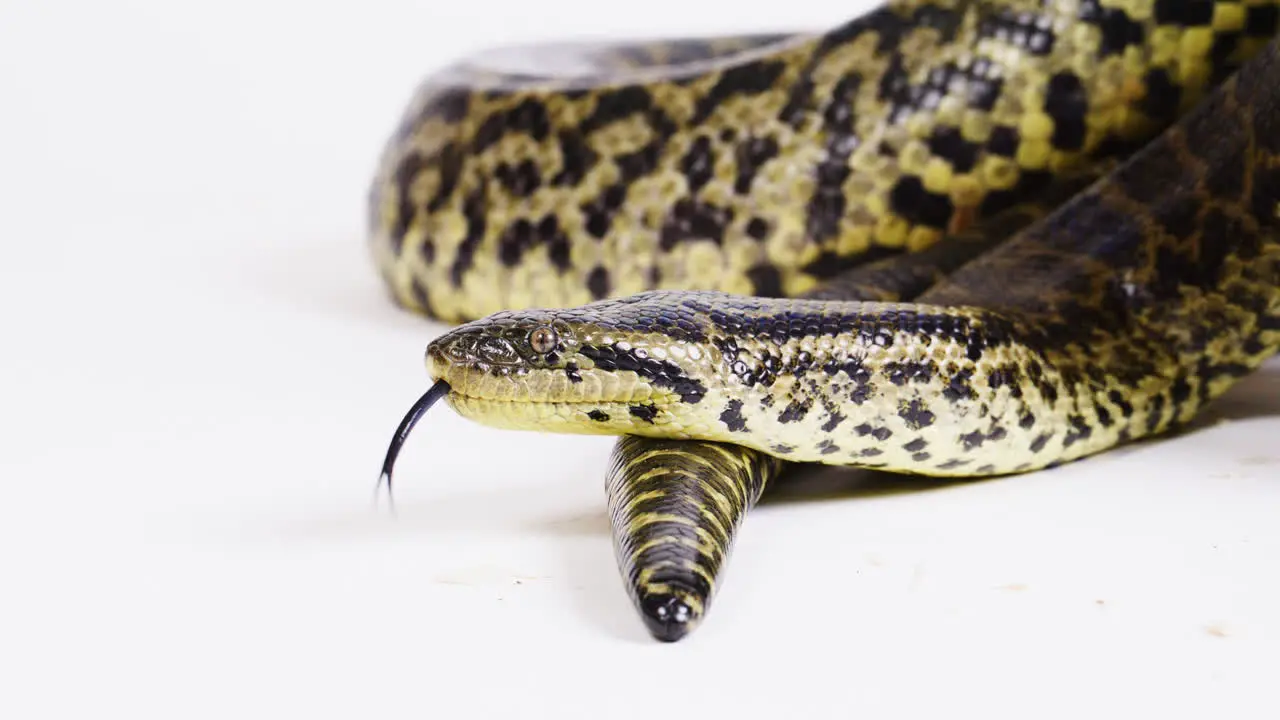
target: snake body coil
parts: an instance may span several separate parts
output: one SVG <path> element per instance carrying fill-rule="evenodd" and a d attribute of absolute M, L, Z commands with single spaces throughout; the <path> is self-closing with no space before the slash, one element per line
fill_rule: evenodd
<path fill-rule="evenodd" d="M 1280 65 L 1275 44 L 1277 5 L 1263 2 L 893 2 L 826 35 L 673 43 L 644 54 L 638 45 L 598 53 L 621 67 L 596 78 L 494 77 L 456 67 L 428 81 L 389 148 L 373 196 L 373 246 L 384 278 L 401 305 L 461 325 L 430 343 L 427 371 L 449 388 L 448 401 L 460 414 L 497 427 L 622 435 L 608 485 L 620 560 L 656 637 L 679 638 L 704 612 L 737 524 L 782 462 L 828 463 L 938 476 L 1004 475 L 1050 467 L 1182 424 L 1280 347 Z M 1070 195 L 1050 212 L 1036 204 Z M 672 67 L 654 60 L 661 54 L 682 58 Z"/>

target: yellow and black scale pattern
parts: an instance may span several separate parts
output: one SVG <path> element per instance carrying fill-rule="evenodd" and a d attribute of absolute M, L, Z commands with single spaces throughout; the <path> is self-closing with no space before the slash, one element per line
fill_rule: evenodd
<path fill-rule="evenodd" d="M 967 476 L 1025 472 L 1073 460 L 1181 423 L 1275 351 L 1279 338 L 1280 69 L 1275 58 L 1278 5 L 1264 2 L 1009 2 L 892 2 L 826 35 L 753 39 L 645 52 L 621 45 L 608 72 L 569 78 L 493 75 L 459 65 L 428 80 L 387 149 L 371 203 L 374 255 L 397 303 L 446 321 L 473 321 L 437 339 L 428 349 L 428 372 L 449 386 L 448 402 L 462 415 L 499 427 L 622 435 L 607 483 L 620 564 L 654 636 L 676 640 L 702 618 L 741 517 L 785 462 L 824 462 L 931 475 Z M 1088 183 L 1123 158 L 1128 160 L 1097 185 Z"/>

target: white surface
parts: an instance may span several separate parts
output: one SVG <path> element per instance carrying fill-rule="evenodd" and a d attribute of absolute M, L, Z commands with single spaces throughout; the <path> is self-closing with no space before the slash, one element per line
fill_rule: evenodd
<path fill-rule="evenodd" d="M 1280 367 L 1251 378 L 1215 414 L 1229 421 L 1036 476 L 921 492 L 841 495 L 815 502 L 774 502 L 753 513 L 736 549 L 726 584 L 702 630 L 674 647 L 651 642 L 629 604 L 611 556 L 601 478 L 611 440 L 502 433 L 468 424 L 442 410 L 422 423 L 398 470 L 398 520 L 371 509 L 371 488 L 390 431 L 423 387 L 422 348 L 441 328 L 394 310 L 384 299 L 363 248 L 361 218 L 373 158 L 419 76 L 466 51 L 495 44 L 608 33 L 659 34 L 827 25 L 864 6 L 811 1 L 743 7 L 722 19 L 715 3 L 576 4 L 570 0 L 319 4 L 294 3 L 27 2 L 0 9 L 0 300 L 4 326 L 0 380 L 0 718 L 643 717 L 1275 717 L 1280 541 Z"/>

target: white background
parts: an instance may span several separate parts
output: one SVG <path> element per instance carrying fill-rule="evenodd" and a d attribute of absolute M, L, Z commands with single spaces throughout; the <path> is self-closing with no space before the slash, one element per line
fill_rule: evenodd
<path fill-rule="evenodd" d="M 641 4 L 511 0 L 322 3 L 8 0 L 0 6 L 0 718 L 638 717 L 1275 717 L 1279 638 L 1280 366 L 1248 379 L 1192 432 L 1033 476 L 910 492 L 916 484 L 841 473 L 810 480 L 753 512 L 736 548 L 726 583 L 702 629 L 677 646 L 651 642 L 630 605 L 612 560 L 601 479 L 611 439 L 504 433 L 469 424 L 442 409 L 425 419 L 398 468 L 398 519 L 371 507 L 373 479 L 395 422 L 424 387 L 423 347 L 442 328 L 396 310 L 384 298 L 362 244 L 363 198 L 378 149 L 421 75 L 478 47 L 561 37 L 826 27 L 867 6 L 809 0 L 751 5 L 650 0 Z"/>

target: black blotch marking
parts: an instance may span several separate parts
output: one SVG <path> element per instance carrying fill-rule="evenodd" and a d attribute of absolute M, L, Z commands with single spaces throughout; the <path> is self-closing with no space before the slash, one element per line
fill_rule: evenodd
<path fill-rule="evenodd" d="M 1127 401 L 1123 394 L 1118 390 L 1111 390 L 1108 394 L 1108 398 L 1113 405 L 1119 410 L 1123 417 L 1127 419 L 1132 417 L 1134 410 L 1133 405 Z"/>
<path fill-rule="evenodd" d="M 589 134 L 618 121 L 639 113 L 647 113 L 653 106 L 651 94 L 642 86 L 632 85 L 604 91 L 599 94 L 595 109 L 583 122 L 581 126 L 583 132 Z"/>
<path fill-rule="evenodd" d="M 1260 4 L 1247 7 L 1245 32 L 1253 37 L 1270 38 L 1280 29 L 1280 7 L 1273 4 Z"/>
<path fill-rule="evenodd" d="M 609 293 L 611 286 L 609 271 L 605 268 L 601 266 L 596 266 L 588 275 L 586 282 L 586 286 L 593 298 L 597 300 L 605 298 Z"/>
<path fill-rule="evenodd" d="M 690 192 L 697 193 L 714 177 L 714 163 L 715 159 L 710 138 L 706 136 L 699 136 L 691 145 L 688 151 L 680 161 L 680 167 L 686 178 Z"/>
<path fill-rule="evenodd" d="M 703 123 L 725 101 L 737 95 L 756 95 L 771 89 L 786 69 L 786 62 L 760 60 L 733 67 L 723 72 L 713 87 L 699 100 L 693 117 L 690 122 L 695 125 Z"/>
<path fill-rule="evenodd" d="M 760 264 L 749 269 L 746 273 L 747 277 L 752 283 L 756 295 L 761 297 L 776 298 L 783 296 L 783 291 L 781 274 L 775 266 L 767 264 Z"/>
<path fill-rule="evenodd" d="M 947 227 L 954 213 L 954 205 L 948 196 L 930 192 L 924 186 L 922 179 L 913 175 L 904 175 L 895 185 L 890 194 L 891 209 L 913 224 L 921 224 L 940 229 Z"/>
<path fill-rule="evenodd" d="M 1084 0 L 1080 5 L 1079 19 L 1098 26 L 1102 34 L 1101 53 L 1103 57 L 1122 53 L 1129 45 L 1137 45 L 1143 42 L 1145 35 L 1142 25 L 1132 19 L 1122 10 L 1102 7 L 1099 0 Z"/>
<path fill-rule="evenodd" d="M 817 445 L 817 447 L 821 454 L 826 455 L 832 454 L 840 451 L 840 449 L 831 439 L 825 439 Z"/>
<path fill-rule="evenodd" d="M 924 450 L 928 445 L 927 441 L 922 438 L 918 438 L 902 446 L 906 450 L 915 453 Z"/>
<path fill-rule="evenodd" d="M 425 287 L 417 278 L 413 278 L 411 282 L 411 292 L 416 303 L 425 311 L 430 312 L 431 308 L 429 294 Z"/>
<path fill-rule="evenodd" d="M 1157 0 L 1154 9 L 1154 15 L 1158 24 L 1173 24 L 1187 26 L 1208 24 L 1213 18 L 1215 3 L 1211 0 Z"/>
<path fill-rule="evenodd" d="M 793 400 L 783 411 L 778 417 L 779 422 L 785 424 L 789 424 L 803 419 L 808 413 L 812 406 L 811 402 L 799 400 Z"/>
<path fill-rule="evenodd" d="M 1044 401 L 1049 404 L 1053 404 L 1058 400 L 1059 394 L 1055 385 L 1047 381 L 1044 381 L 1038 384 L 1039 391 Z"/>
<path fill-rule="evenodd" d="M 936 416 L 930 411 L 925 403 L 918 398 L 912 400 L 900 409 L 899 416 L 907 423 L 908 427 L 917 430 L 933 425 L 936 420 Z"/>
<path fill-rule="evenodd" d="M 466 221 L 467 231 L 457 249 L 455 258 L 450 270 L 450 281 L 456 287 L 461 287 L 463 277 L 473 264 L 476 251 L 487 231 L 487 199 L 482 188 L 467 196 L 463 205 L 463 214 Z"/>
<path fill-rule="evenodd" d="M 1063 447 L 1068 448 L 1080 441 L 1086 440 L 1091 436 L 1093 431 L 1084 418 L 1076 413 L 1068 417 L 1068 422 L 1071 426 L 1063 440 Z"/>
<path fill-rule="evenodd" d="M 658 412 L 656 406 L 652 404 L 646 405 L 635 405 L 629 406 L 629 411 L 631 415 L 644 421 L 653 424 Z"/>
<path fill-rule="evenodd" d="M 582 382 L 580 371 L 576 363 L 570 362 L 565 364 L 565 371 L 566 375 L 571 382 L 576 384 Z"/>
<path fill-rule="evenodd" d="M 657 387 L 668 389 L 680 396 L 683 402 L 695 404 L 701 401 L 706 393 L 706 387 L 701 381 L 691 378 L 677 365 L 668 361 L 639 356 L 637 349 L 620 349 L 614 346 L 587 346 L 580 347 L 578 352 L 593 361 L 597 368 L 607 371 L 621 370 L 634 372 Z"/>
<path fill-rule="evenodd" d="M 786 103 L 778 115 L 778 120 L 798 130 L 813 113 L 813 99 L 814 81 L 808 77 L 801 77 L 792 87 Z"/>
<path fill-rule="evenodd" d="M 1243 33 L 1236 31 L 1215 34 L 1213 45 L 1210 54 L 1210 59 L 1214 66 L 1213 85 L 1220 84 L 1230 66 L 1227 63 L 1238 50 L 1240 41 L 1243 37 Z"/>
<path fill-rule="evenodd" d="M 987 150 L 993 154 L 1005 157 L 1014 157 L 1020 144 L 1020 132 L 1015 128 L 1008 126 L 998 125 L 992 129 L 987 141 Z"/>
<path fill-rule="evenodd" d="M 1088 103 L 1085 88 L 1078 77 L 1068 72 L 1060 72 L 1051 77 L 1048 85 L 1044 106 L 1046 112 L 1053 120 L 1054 130 L 1051 142 L 1058 150 L 1078 150 L 1083 147 L 1086 133 L 1085 119 L 1088 111 Z"/>
<path fill-rule="evenodd" d="M 980 145 L 964 139 L 959 128 L 947 126 L 938 126 L 930 137 L 928 143 L 929 148 L 932 153 L 948 161 L 957 173 L 966 173 L 973 169 L 979 153 Z"/>
<path fill-rule="evenodd" d="M 857 91 L 861 83 L 861 76 L 855 72 L 842 77 L 833 89 L 822 116 L 826 135 L 826 156 L 816 167 L 816 186 L 807 208 L 806 230 L 811 239 L 819 241 L 834 237 L 840 232 L 842 219 L 846 216 L 847 201 L 843 186 L 851 173 L 849 158 L 858 145 L 858 138 L 854 132 L 855 119 L 854 110 Z"/>
<path fill-rule="evenodd" d="M 720 415 L 720 419 L 731 432 L 741 432 L 747 429 L 746 421 L 741 411 L 743 406 L 742 401 L 734 399 L 728 402 L 724 410 Z"/>
<path fill-rule="evenodd" d="M 544 105 L 534 98 L 528 98 L 508 110 L 493 113 L 483 122 L 472 139 L 472 153 L 477 154 L 482 153 L 508 133 L 525 133 L 538 142 L 545 140 L 551 128 L 550 118 Z"/>
<path fill-rule="evenodd" d="M 598 409 L 594 409 L 588 412 L 588 417 L 592 420 L 598 422 L 607 422 L 610 420 L 610 416 L 606 413 Z"/>
<path fill-rule="evenodd" d="M 580 207 L 586 216 L 586 228 L 589 233 L 598 239 L 603 239 L 611 226 L 613 217 L 626 200 L 627 186 L 621 182 L 611 186 L 591 202 Z"/>
<path fill-rule="evenodd" d="M 871 383 L 872 372 L 864 366 L 861 358 L 855 356 L 843 364 L 836 366 L 838 370 L 842 370 L 855 385 L 850 396 L 851 401 L 858 405 L 862 405 L 870 396 L 874 389 Z M 828 374 L 834 374 L 832 371 L 828 370 Z"/>
<path fill-rule="evenodd" d="M 1034 453 L 1039 453 L 1045 448 L 1054 434 L 1050 432 L 1039 435 L 1030 445 L 1030 450 Z"/>
<path fill-rule="evenodd" d="M 532 246 L 534 239 L 534 226 L 527 218 L 521 218 L 510 225 L 499 240 L 499 260 L 505 267 L 513 267 L 517 265 L 528 248 Z"/>
<path fill-rule="evenodd" d="M 428 212 L 435 212 L 440 210 L 452 199 L 462 175 L 464 164 L 465 154 L 457 143 L 449 143 L 439 151 L 437 158 L 439 177 L 439 184 L 435 194 L 428 202 L 427 206 Z"/>
<path fill-rule="evenodd" d="M 1179 377 L 1174 383 L 1171 388 L 1171 400 L 1175 406 L 1181 406 L 1189 399 L 1192 391 L 1190 385 L 1185 377 Z"/>
<path fill-rule="evenodd" d="M 504 162 L 495 169 L 494 174 L 497 180 L 514 196 L 524 198 L 530 196 L 541 184 L 541 174 L 537 164 L 531 159 L 526 159 L 515 165 Z"/>
<path fill-rule="evenodd" d="M 836 409 L 829 409 L 830 416 L 826 422 L 820 428 L 825 432 L 830 432 L 834 430 L 847 419 L 847 418 Z"/>
<path fill-rule="evenodd" d="M 764 164 L 778 155 L 779 151 L 779 146 L 776 140 L 771 137 L 752 137 L 739 144 L 736 148 L 735 155 L 737 172 L 734 189 L 741 196 L 749 193 L 756 176 Z"/>
<path fill-rule="evenodd" d="M 726 208 L 685 198 L 676 202 L 662 228 L 660 234 L 660 246 L 665 251 L 670 251 L 680 243 L 693 240 L 710 240 L 719 245 L 723 243 L 725 230 L 732 218 L 732 211 Z"/>
<path fill-rule="evenodd" d="M 974 370 L 966 368 L 955 373 L 950 379 L 947 386 L 943 391 L 943 396 L 952 403 L 976 398 L 977 394 L 971 384 Z"/>
<path fill-rule="evenodd" d="M 1181 100 L 1182 90 L 1180 85 L 1171 78 L 1167 70 L 1162 68 L 1157 68 L 1149 71 L 1146 76 L 1147 93 L 1139 104 L 1139 108 L 1145 113 L 1156 119 L 1172 119 L 1177 113 Z"/>
<path fill-rule="evenodd" d="M 1011 396 L 1019 399 L 1022 395 L 1021 389 L 1017 382 L 1019 373 L 1016 366 L 998 366 L 989 372 L 987 379 L 990 389 L 997 390 L 1002 387 L 1009 386 Z"/>
<path fill-rule="evenodd" d="M 932 362 L 907 361 L 886 363 L 881 372 L 895 385 L 903 386 L 911 382 L 925 383 L 930 381 L 934 375 L 935 369 Z"/>
<path fill-rule="evenodd" d="M 401 160 L 394 173 L 393 182 L 396 188 L 397 206 L 395 221 L 390 231 L 390 237 L 394 253 L 399 255 L 402 250 L 404 235 L 407 233 L 416 211 L 410 192 L 412 184 L 427 163 L 418 152 L 408 154 Z"/>
<path fill-rule="evenodd" d="M 425 106 L 420 116 L 421 120 L 439 119 L 447 123 L 457 123 L 465 118 L 471 103 L 471 91 L 465 87 L 456 86 L 440 90 Z"/>
<path fill-rule="evenodd" d="M 656 170 L 660 161 L 663 144 L 661 140 L 655 139 L 645 146 L 633 152 L 617 156 L 615 160 L 620 176 L 619 181 L 625 185 L 630 185 Z"/>
<path fill-rule="evenodd" d="M 854 429 L 859 436 L 871 436 L 880 441 L 884 441 L 890 438 L 893 434 L 891 430 L 885 427 L 874 427 L 869 424 L 865 423 Z"/>
<path fill-rule="evenodd" d="M 845 215 L 846 201 L 843 184 L 851 172 L 845 157 L 830 156 L 817 167 L 817 181 L 807 211 L 806 232 L 815 241 L 832 238 L 839 233 L 841 221 Z"/>
<path fill-rule="evenodd" d="M 567 186 L 580 184 L 587 174 L 599 160 L 599 155 L 589 147 L 581 134 L 577 132 L 562 132 L 558 137 L 561 160 L 561 168 L 551 181 L 555 186 Z"/>
<path fill-rule="evenodd" d="M 559 228 L 558 221 L 554 215 L 547 215 L 537 226 L 537 240 L 546 245 L 548 250 L 548 256 L 553 266 L 561 273 L 565 273 L 571 269 L 571 247 L 569 239 Z"/>

